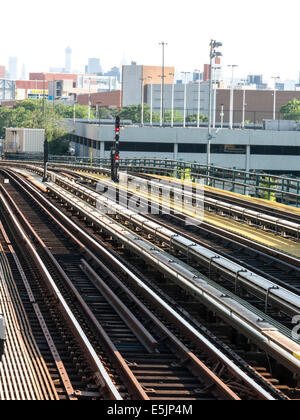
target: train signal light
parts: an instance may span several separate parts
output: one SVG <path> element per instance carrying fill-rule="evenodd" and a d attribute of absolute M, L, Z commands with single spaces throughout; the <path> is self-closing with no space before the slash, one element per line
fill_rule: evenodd
<path fill-rule="evenodd" d="M 118 173 L 120 161 L 120 153 L 119 149 L 120 145 L 120 138 L 121 124 L 121 120 L 119 116 L 117 116 L 115 120 L 115 137 L 114 146 L 111 151 L 111 178 L 114 182 L 118 182 L 119 178 L 118 177 Z"/>
<path fill-rule="evenodd" d="M 120 121 L 121 123 L 120 117 L 116 117 L 115 125 L 115 129 L 116 133 L 120 133 L 120 127 L 121 129 L 120 125 Z"/>

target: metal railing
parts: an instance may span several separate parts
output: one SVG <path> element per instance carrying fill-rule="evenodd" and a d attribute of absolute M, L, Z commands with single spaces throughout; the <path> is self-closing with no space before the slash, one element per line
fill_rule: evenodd
<path fill-rule="evenodd" d="M 186 180 L 196 181 L 204 179 L 206 185 L 245 195 L 276 201 L 293 206 L 300 207 L 300 179 L 290 176 L 281 176 L 252 171 L 244 171 L 233 168 L 226 168 L 215 166 L 209 166 L 196 163 L 166 159 L 120 159 L 120 169 L 132 172 L 137 172 L 147 174 L 152 174 Z M 105 168 L 110 168 L 111 163 L 110 159 L 94 158 L 86 158 L 66 156 L 49 156 L 49 163 L 67 164 L 79 166 L 83 166 L 86 168 L 96 169 L 100 167 Z M 12 154 L 6 156 L 6 160 L 13 161 L 18 161 L 39 162 L 43 161 L 43 156 L 39 154 L 24 155 L 20 154 Z"/>

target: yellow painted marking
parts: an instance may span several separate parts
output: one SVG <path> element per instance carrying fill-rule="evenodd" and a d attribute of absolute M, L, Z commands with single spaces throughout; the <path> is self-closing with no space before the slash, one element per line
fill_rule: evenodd
<path fill-rule="evenodd" d="M 295 257 L 300 258 L 300 243 L 287 239 L 248 225 L 205 211 L 204 214 L 204 218 L 205 222 L 254 241 L 275 250 L 278 250 L 284 253 Z M 194 212 L 189 212 L 187 207 L 185 207 L 174 205 L 173 200 L 166 201 L 158 200 L 155 196 L 151 198 L 160 204 L 164 204 L 168 205 L 175 210 L 182 212 L 192 217 L 196 216 Z M 96 174 L 83 173 L 87 176 L 91 178 L 104 180 L 108 184 L 115 184 L 105 176 Z M 145 198 L 149 198 L 148 195 L 138 192 L 139 195 Z M 84 172 L 76 172 L 80 175 Z M 132 190 L 128 190 L 132 192 L 137 192 Z M 197 218 L 195 218 L 195 222 L 197 222 Z"/>
<path fill-rule="evenodd" d="M 218 193 L 229 196 L 240 198 L 244 200 L 251 201 L 255 203 L 263 205 L 267 205 L 268 207 L 272 207 L 277 208 L 280 210 L 297 214 L 300 214 L 300 208 L 293 207 L 285 204 L 270 201 L 265 199 L 248 196 L 217 188 L 209 186 L 204 186 L 205 190 Z M 175 182 L 179 184 L 185 183 L 185 185 L 197 186 L 198 184 L 191 182 L 187 180 L 183 181 L 179 179 L 169 177 L 150 174 L 146 174 L 154 178 L 163 179 Z M 277 193 L 280 193 L 279 189 Z M 231 181 L 226 181 L 229 182 Z"/>
<path fill-rule="evenodd" d="M 300 352 L 297 352 L 292 355 L 297 359 L 300 360 Z"/>

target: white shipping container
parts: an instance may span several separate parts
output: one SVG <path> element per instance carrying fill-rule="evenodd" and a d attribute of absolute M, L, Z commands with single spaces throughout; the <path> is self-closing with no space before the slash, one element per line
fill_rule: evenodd
<path fill-rule="evenodd" d="M 38 129 L 16 128 L 7 128 L 6 131 L 5 148 L 5 152 L 12 153 L 42 153 L 44 149 L 45 129 Z"/>

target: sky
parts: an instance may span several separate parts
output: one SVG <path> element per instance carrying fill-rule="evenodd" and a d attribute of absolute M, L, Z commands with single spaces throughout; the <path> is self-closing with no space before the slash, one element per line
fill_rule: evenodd
<path fill-rule="evenodd" d="M 48 71 L 50 67 L 64 67 L 65 58 L 64 51 L 67 46 L 72 47 L 72 70 L 83 71 L 89 57 L 100 57 L 103 70 L 108 71 L 112 66 L 119 66 L 124 56 L 128 65 L 132 61 L 146 65 L 161 65 L 162 54 L 159 42 L 163 41 L 168 43 L 165 56 L 166 65 L 175 66 L 177 72 L 193 71 L 209 61 L 209 47 L 210 39 L 214 39 L 223 43 L 222 51 L 225 77 L 229 77 L 228 63 L 240 66 L 235 71 L 236 77 L 244 77 L 250 74 L 264 74 L 266 80 L 270 80 L 271 76 L 280 76 L 282 80 L 289 79 L 298 79 L 300 70 L 299 31 L 300 1 L 296 0 L 254 0 L 250 1 L 232 0 L 215 0 L 210 2 L 201 0 L 144 0 L 88 0 L 81 2 L 74 0 L 53 0 L 45 7 L 46 3 L 35 0 L 10 0 L 1 4 L 1 29 L 0 64 L 7 65 L 9 56 L 19 56 L 19 69 L 25 63 L 27 72 L 34 71 Z"/>

